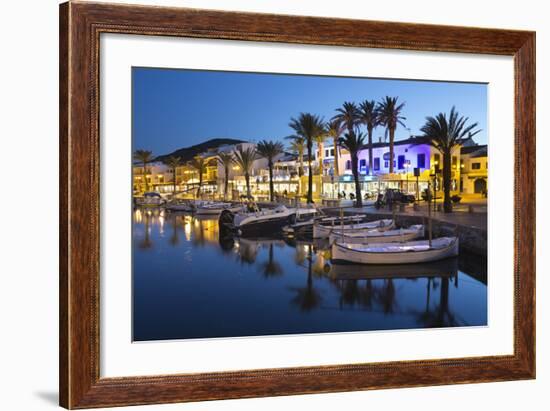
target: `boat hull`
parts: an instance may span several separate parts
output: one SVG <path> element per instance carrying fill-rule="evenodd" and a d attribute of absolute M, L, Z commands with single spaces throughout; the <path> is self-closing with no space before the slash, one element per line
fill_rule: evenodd
<path fill-rule="evenodd" d="M 411 229 L 379 231 L 380 230 L 373 230 L 360 232 L 361 236 L 354 235 L 350 235 L 350 233 L 334 231 L 330 233 L 329 240 L 330 243 L 337 242 L 360 244 L 379 243 L 402 242 L 410 241 L 424 237 L 424 231 L 423 226 L 418 226 Z"/>
<path fill-rule="evenodd" d="M 392 220 L 378 220 L 369 223 L 353 224 L 347 224 L 343 226 L 336 225 L 328 225 L 314 224 L 313 229 L 313 238 L 329 238 L 331 232 L 343 231 L 346 233 L 359 233 L 367 229 L 376 229 L 381 231 L 385 231 L 395 228 L 394 224 Z M 382 221 L 383 225 L 380 225 Z"/>
<path fill-rule="evenodd" d="M 284 226 L 289 224 L 293 216 L 285 215 L 287 216 L 275 216 L 272 218 L 251 222 L 246 224 L 235 227 L 235 231 L 236 231 L 238 235 L 247 237 L 256 236 L 264 236 L 268 234 L 280 231 Z"/>
<path fill-rule="evenodd" d="M 242 209 L 241 205 L 236 207 L 226 207 L 214 208 L 208 207 L 202 208 L 200 207 L 196 209 L 195 214 L 200 215 L 212 215 L 216 216 L 221 214 L 222 211 L 227 210 L 231 211 L 232 212 L 237 212 Z"/>
<path fill-rule="evenodd" d="M 332 261 L 345 261 L 360 264 L 411 264 L 436 261 L 451 257 L 458 256 L 459 248 L 459 243 L 458 238 L 453 238 L 446 247 L 438 248 L 430 248 L 420 251 L 394 251 L 390 252 L 374 251 L 367 251 L 372 250 L 382 249 L 385 244 L 380 244 L 380 248 L 375 244 L 361 248 L 359 244 L 333 243 L 331 247 L 332 257 Z M 417 243 L 415 244 L 428 243 L 427 242 L 412 242 L 407 244 Z M 405 245 L 400 248 L 406 248 L 406 243 Z"/>

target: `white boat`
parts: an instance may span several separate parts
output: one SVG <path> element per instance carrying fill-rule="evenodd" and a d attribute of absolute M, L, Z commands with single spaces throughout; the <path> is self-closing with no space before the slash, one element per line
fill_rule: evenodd
<path fill-rule="evenodd" d="M 230 203 L 210 203 L 197 206 L 195 213 L 198 215 L 219 215 L 223 210 L 228 210 L 232 212 L 236 212 L 240 211 L 243 207 L 242 205 L 234 205 Z"/>
<path fill-rule="evenodd" d="M 315 223 L 313 227 L 313 238 L 329 238 L 331 232 L 343 230 L 345 233 L 360 232 L 367 230 L 377 229 L 380 230 L 389 230 L 395 227 L 392 219 L 383 219 L 370 222 L 362 223 L 346 222 L 346 224 L 333 224 L 329 225 L 320 223 Z"/>
<path fill-rule="evenodd" d="M 343 221 L 347 223 L 353 222 L 358 223 L 363 220 L 367 216 L 364 214 L 358 214 L 353 216 L 337 217 L 331 217 L 311 218 L 307 220 L 303 221 L 297 221 L 296 223 L 283 227 L 283 233 L 290 235 L 301 233 L 311 233 L 315 222 L 328 224 L 332 224 L 336 225 Z"/>
<path fill-rule="evenodd" d="M 459 242 L 458 237 L 440 237 L 442 238 L 433 239 L 430 246 L 429 240 L 412 241 L 401 243 L 354 244 L 350 243 L 333 243 L 331 248 L 333 261 L 345 261 L 360 264 L 407 264 L 436 261 L 450 257 L 457 256 L 459 251 Z"/>
<path fill-rule="evenodd" d="M 382 243 L 411 241 L 420 238 L 424 236 L 424 225 L 413 225 L 407 228 L 387 230 L 379 230 L 375 229 L 371 230 L 364 230 L 360 232 L 345 232 L 340 231 L 336 227 L 330 234 L 329 239 L 329 243 L 338 242 L 357 244 Z"/>

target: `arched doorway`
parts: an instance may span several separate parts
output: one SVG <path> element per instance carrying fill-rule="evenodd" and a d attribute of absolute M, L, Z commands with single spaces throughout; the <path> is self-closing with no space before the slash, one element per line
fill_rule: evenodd
<path fill-rule="evenodd" d="M 485 192 L 487 188 L 487 184 L 485 179 L 481 178 L 479 178 L 474 181 L 474 192 L 477 193 L 483 193 Z"/>

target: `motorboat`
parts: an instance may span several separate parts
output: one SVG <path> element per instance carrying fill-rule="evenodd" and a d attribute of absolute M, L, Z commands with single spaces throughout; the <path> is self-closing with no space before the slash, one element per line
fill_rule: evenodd
<path fill-rule="evenodd" d="M 221 231 L 228 230 L 233 231 L 242 236 L 260 236 L 279 231 L 285 226 L 305 217 L 315 215 L 318 211 L 314 208 L 289 208 L 283 205 L 280 205 L 272 209 L 266 209 L 260 210 L 257 206 L 249 206 L 238 212 L 234 212 L 230 210 L 222 210 L 219 221 Z"/>
<path fill-rule="evenodd" d="M 329 238 L 331 232 L 338 231 L 348 233 L 354 232 L 359 233 L 368 230 L 376 229 L 384 231 L 395 228 L 393 220 L 389 219 L 383 219 L 374 221 L 358 223 L 353 221 L 340 221 L 338 225 L 334 221 L 329 223 L 316 222 L 313 227 L 313 238 Z"/>
<path fill-rule="evenodd" d="M 331 245 L 332 260 L 337 261 L 345 261 L 360 264 L 406 264 L 428 262 L 440 260 L 450 257 L 458 256 L 459 250 L 459 241 L 458 237 L 442 237 L 432 240 L 426 240 L 412 241 L 400 243 L 382 243 L 364 244 L 342 243 L 336 242 Z"/>
<path fill-rule="evenodd" d="M 397 242 L 403 242 L 415 240 L 424 237 L 424 225 L 413 225 L 407 228 L 393 229 L 389 230 L 367 229 L 358 232 L 354 231 L 353 232 L 339 231 L 337 227 L 329 234 L 329 243 L 340 242 L 356 244 L 382 243 Z"/>

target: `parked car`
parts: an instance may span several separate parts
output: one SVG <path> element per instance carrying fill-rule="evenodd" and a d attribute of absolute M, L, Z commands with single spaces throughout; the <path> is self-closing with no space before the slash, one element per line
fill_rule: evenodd
<path fill-rule="evenodd" d="M 415 202 L 415 196 L 410 194 L 405 193 L 398 189 L 386 189 L 384 196 L 384 200 L 386 204 L 398 203 L 402 203 L 407 204 Z"/>

